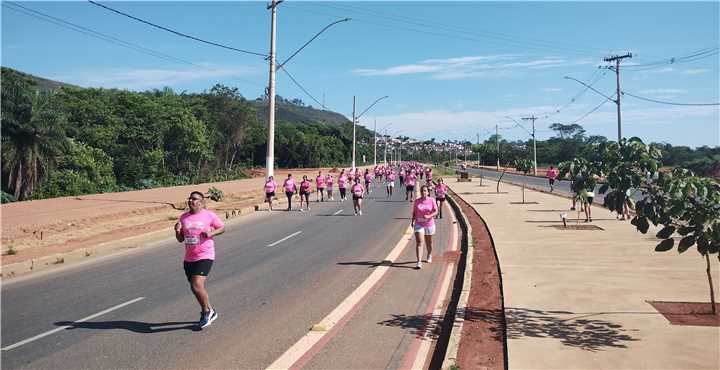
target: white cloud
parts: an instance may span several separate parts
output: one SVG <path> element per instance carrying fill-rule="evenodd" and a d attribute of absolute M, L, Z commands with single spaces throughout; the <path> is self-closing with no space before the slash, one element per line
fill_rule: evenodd
<path fill-rule="evenodd" d="M 544 88 L 539 89 L 543 92 L 553 93 L 554 92 L 560 92 L 564 90 L 561 88 L 551 87 L 547 87 L 545 88 Z"/>
<path fill-rule="evenodd" d="M 356 74 L 366 76 L 393 76 L 397 75 L 422 74 L 429 75 L 430 78 L 440 80 L 449 80 L 471 78 L 494 78 L 508 76 L 519 70 L 538 69 L 563 67 L 592 64 L 592 60 L 574 60 L 570 61 L 554 57 L 548 57 L 532 60 L 519 60 L 523 55 L 507 54 L 498 55 L 470 56 L 440 59 L 428 59 L 415 63 L 392 66 L 385 68 L 363 68 L 351 70 Z"/>
<path fill-rule="evenodd" d="M 709 71 L 706 69 L 687 69 L 689 70 L 685 70 L 681 73 L 686 74 L 703 74 Z"/>
<path fill-rule="evenodd" d="M 55 77 L 59 80 L 82 86 L 91 87 L 117 88 L 121 89 L 140 90 L 156 88 L 162 88 L 166 86 L 173 87 L 180 83 L 185 83 L 195 81 L 202 81 L 210 79 L 227 79 L 248 77 L 261 73 L 257 68 L 244 66 L 217 66 L 206 64 L 201 67 L 194 67 L 183 69 L 140 69 L 118 70 L 97 70 L 65 75 Z"/>

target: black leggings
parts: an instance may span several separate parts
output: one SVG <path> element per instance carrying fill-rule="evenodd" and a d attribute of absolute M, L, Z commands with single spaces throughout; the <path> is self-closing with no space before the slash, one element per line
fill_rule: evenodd
<path fill-rule="evenodd" d="M 294 194 L 294 192 L 286 192 L 286 194 L 288 201 L 288 209 L 291 209 L 291 201 Z"/>
<path fill-rule="evenodd" d="M 342 199 L 346 198 L 346 188 L 340 188 L 339 191 Z"/>

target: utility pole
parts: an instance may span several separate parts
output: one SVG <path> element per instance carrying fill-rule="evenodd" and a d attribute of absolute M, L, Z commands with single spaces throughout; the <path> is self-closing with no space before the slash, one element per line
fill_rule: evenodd
<path fill-rule="evenodd" d="M 271 9 L 271 39 L 269 61 L 269 72 L 268 105 L 268 128 L 267 139 L 266 162 L 266 176 L 274 176 L 274 135 L 275 113 L 275 84 L 276 62 L 276 8 L 283 0 L 272 0 L 272 4 L 268 5 L 267 9 Z"/>
<path fill-rule="evenodd" d="M 496 125 L 496 136 L 497 154 L 497 170 L 499 173 L 500 161 L 500 154 L 499 135 L 499 129 L 497 123 Z"/>
<path fill-rule="evenodd" d="M 353 107 L 352 111 L 353 129 L 353 136 L 352 157 L 352 172 L 355 173 L 356 167 L 356 128 L 355 107 L 355 102 L 356 98 L 357 97 L 353 96 Z"/>
<path fill-rule="evenodd" d="M 616 85 L 617 87 L 616 92 L 617 96 L 615 100 L 617 107 L 618 138 L 618 144 L 622 138 L 621 111 L 621 101 L 620 78 L 620 63 L 622 59 L 628 58 L 632 58 L 632 53 L 628 53 L 624 55 L 618 55 L 609 57 L 604 59 L 604 61 L 609 62 L 615 62 L 615 67 L 608 67 L 608 69 L 613 70 L 616 74 Z"/>
<path fill-rule="evenodd" d="M 535 121 L 538 117 L 536 117 L 533 115 L 530 117 L 523 117 L 520 119 L 525 120 L 531 120 L 532 122 L 532 133 L 531 133 L 533 140 L 534 163 L 534 175 L 538 176 L 537 175 L 537 159 L 536 142 Z"/>
<path fill-rule="evenodd" d="M 374 121 L 374 166 L 377 166 L 377 134 L 376 129 L 377 125 L 376 118 Z"/>
<path fill-rule="evenodd" d="M 480 160 L 480 135 L 481 134 L 477 133 L 477 142 L 478 148 L 477 146 L 478 152 L 478 167 L 479 169 L 481 165 Z"/>

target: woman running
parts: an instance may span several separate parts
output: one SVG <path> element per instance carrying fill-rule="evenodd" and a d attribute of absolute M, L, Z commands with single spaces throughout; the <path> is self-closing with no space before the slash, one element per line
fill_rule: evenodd
<path fill-rule="evenodd" d="M 334 200 L 333 194 L 334 180 L 332 174 L 328 173 L 328 174 L 325 179 L 326 183 L 326 189 L 329 201 L 330 200 Z"/>
<path fill-rule="evenodd" d="M 366 169 L 364 174 L 365 186 L 366 193 L 369 194 L 370 192 L 370 185 L 372 182 L 372 176 L 368 169 Z"/>
<path fill-rule="evenodd" d="M 272 198 L 275 197 L 275 192 L 277 185 L 275 181 L 273 176 L 269 176 L 266 182 L 264 187 L 266 195 L 266 201 L 269 205 L 269 210 L 272 211 Z"/>
<path fill-rule="evenodd" d="M 395 184 L 395 173 L 391 170 L 390 170 L 386 177 L 387 181 L 387 185 L 386 188 L 387 192 L 387 196 L 388 198 L 392 197 L 393 191 Z"/>
<path fill-rule="evenodd" d="M 293 195 L 297 192 L 297 188 L 295 182 L 295 181 L 292 176 L 292 174 L 288 174 L 288 176 L 285 180 L 283 186 L 284 189 L 288 200 L 288 206 L 287 211 L 291 211 L 291 203 Z"/>
<path fill-rule="evenodd" d="M 311 189 L 311 180 L 308 179 L 307 175 L 303 175 L 303 179 L 300 184 L 300 207 L 299 211 L 301 212 L 303 211 L 302 207 L 303 201 L 304 198 L 306 205 L 308 211 L 310 210 L 309 205 L 309 196 Z"/>
<path fill-rule="evenodd" d="M 353 197 L 353 202 L 355 215 L 362 215 L 362 202 L 364 190 L 362 185 L 360 183 L 360 179 L 356 177 L 355 182 L 356 183 L 352 186 L 351 190 Z"/>
<path fill-rule="evenodd" d="M 421 254 L 422 234 L 424 236 L 427 254 L 427 263 L 432 263 L 432 237 L 435 233 L 436 227 L 435 228 L 434 218 L 438 211 L 436 203 L 429 195 L 429 189 L 424 184 L 421 188 L 421 197 L 415 200 L 413 207 L 411 225 L 414 229 L 416 244 L 416 256 L 417 258 L 416 269 L 422 269 Z"/>
<path fill-rule="evenodd" d="M 415 173 L 408 170 L 405 177 L 406 193 L 406 200 L 413 201 L 414 201 L 414 194 L 416 179 Z"/>
<path fill-rule="evenodd" d="M 438 218 L 442 218 L 442 213 L 443 205 L 446 199 L 447 187 L 444 183 L 442 178 L 438 178 L 436 187 L 435 188 L 437 207 L 438 205 Z"/>
<path fill-rule="evenodd" d="M 319 171 L 317 176 L 316 179 L 317 193 L 318 191 L 317 198 L 317 202 L 324 201 L 325 182 L 325 178 L 322 174 L 322 171 Z"/>
<path fill-rule="evenodd" d="M 340 174 L 338 178 L 338 184 L 340 195 L 340 200 L 341 202 L 345 201 L 346 197 L 346 187 L 347 177 L 345 174 L 345 170 L 343 169 Z"/>

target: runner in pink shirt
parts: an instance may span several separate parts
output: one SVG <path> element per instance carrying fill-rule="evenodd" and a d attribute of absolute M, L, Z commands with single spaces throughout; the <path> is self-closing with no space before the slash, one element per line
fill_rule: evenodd
<path fill-rule="evenodd" d="M 347 176 L 345 174 L 345 170 L 343 169 L 340 174 L 338 178 L 338 186 L 340 193 L 340 201 L 342 202 L 346 200 L 346 184 L 348 180 Z"/>
<path fill-rule="evenodd" d="M 550 168 L 547 172 L 546 176 L 547 176 L 549 183 L 549 184 L 552 193 L 554 190 L 554 184 L 556 179 L 558 175 L 558 171 L 552 166 L 550 166 Z"/>
<path fill-rule="evenodd" d="M 329 200 L 334 200 L 333 193 L 334 183 L 334 179 L 332 175 L 329 172 L 325 179 L 326 185 L 326 189 Z"/>
<path fill-rule="evenodd" d="M 311 180 L 308 179 L 307 175 L 303 175 L 303 178 L 300 184 L 300 188 L 299 192 L 300 196 L 300 207 L 299 211 L 301 212 L 303 211 L 302 206 L 303 200 L 304 198 L 307 208 L 308 212 L 310 210 L 309 205 L 309 195 L 311 191 Z"/>
<path fill-rule="evenodd" d="M 395 173 L 391 170 L 390 170 L 386 177 L 387 181 L 386 189 L 388 198 L 392 197 L 393 191 L 395 184 Z"/>
<path fill-rule="evenodd" d="M 408 200 L 412 202 L 415 198 L 415 193 L 414 195 L 416 180 L 417 178 L 413 170 L 413 172 L 408 171 L 408 172 L 405 177 L 406 193 L 406 200 Z"/>
<path fill-rule="evenodd" d="M 438 218 L 442 218 L 442 213 L 443 205 L 446 199 L 447 189 L 447 185 L 445 185 L 442 178 L 438 178 L 436 188 L 435 186 L 436 199 L 439 213 Z"/>
<path fill-rule="evenodd" d="M 275 198 L 275 193 L 277 186 L 276 182 L 274 180 L 273 176 L 269 176 L 264 186 L 264 188 L 266 195 L 266 201 L 269 205 L 269 210 L 272 211 L 272 200 L 274 196 Z"/>
<path fill-rule="evenodd" d="M 292 174 L 288 174 L 288 176 L 285 180 L 283 186 L 286 195 L 288 200 L 288 206 L 287 211 L 291 211 L 291 203 L 293 195 L 297 192 L 297 187 L 295 183 L 295 181 L 292 177 Z"/>
<path fill-rule="evenodd" d="M 317 193 L 318 191 L 317 198 L 317 202 L 323 201 L 324 203 L 324 194 L 326 185 L 325 182 L 325 178 L 322 174 L 322 171 L 319 171 L 317 176 L 316 179 Z"/>
<path fill-rule="evenodd" d="M 435 233 L 436 229 L 435 227 L 434 216 L 438 213 L 438 209 L 435 200 L 429 196 L 429 190 L 427 186 L 423 185 L 420 190 L 422 196 L 415 200 L 413 205 L 411 225 L 414 229 L 416 244 L 416 254 L 417 260 L 416 265 L 416 269 L 422 269 L 421 254 L 421 246 L 422 242 L 421 234 L 424 234 L 425 243 L 427 252 L 427 263 L 432 263 L 432 237 Z"/>
<path fill-rule="evenodd" d="M 185 244 L 185 253 L 183 265 L 187 279 L 196 298 L 202 310 L 198 326 L 202 328 L 209 326 L 219 315 L 210 304 L 209 296 L 205 287 L 205 282 L 215 259 L 214 236 L 221 234 L 225 231 L 223 223 L 216 214 L 203 208 L 204 194 L 193 190 L 188 199 L 189 212 L 183 213 L 180 217 L 174 228 L 177 241 Z"/>
<path fill-rule="evenodd" d="M 360 183 L 360 179 L 356 177 L 354 185 L 351 188 L 351 192 L 352 192 L 355 215 L 362 215 L 362 202 L 364 190 L 362 185 Z"/>
<path fill-rule="evenodd" d="M 368 169 L 366 169 L 365 172 L 364 176 L 365 184 L 365 188 L 366 194 L 369 194 L 370 192 L 370 186 L 372 182 L 373 178 L 372 174 L 370 173 Z"/>

